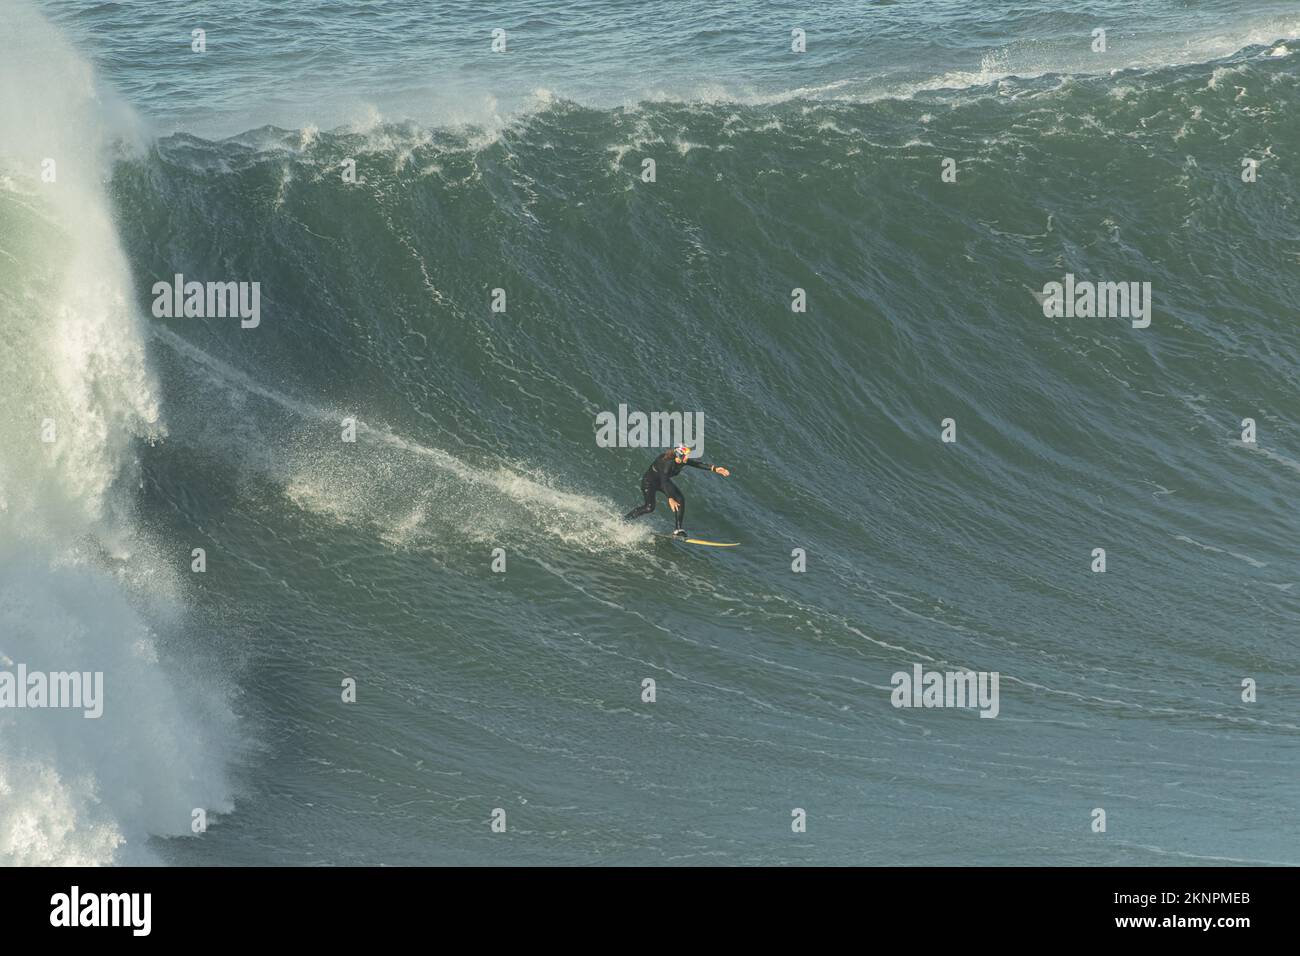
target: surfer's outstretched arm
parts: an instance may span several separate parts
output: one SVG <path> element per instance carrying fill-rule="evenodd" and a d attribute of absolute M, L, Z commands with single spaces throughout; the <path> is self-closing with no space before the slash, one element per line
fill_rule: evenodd
<path fill-rule="evenodd" d="M 728 469 L 722 466 L 717 466 L 700 461 L 687 460 L 685 464 L 691 467 L 707 470 L 725 477 L 729 476 L 730 473 Z"/>

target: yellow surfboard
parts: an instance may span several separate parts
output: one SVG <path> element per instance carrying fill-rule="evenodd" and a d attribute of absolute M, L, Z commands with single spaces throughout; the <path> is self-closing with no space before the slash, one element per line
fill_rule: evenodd
<path fill-rule="evenodd" d="M 739 546 L 739 542 L 725 543 L 693 538 L 681 538 L 668 534 L 656 533 L 656 536 L 673 540 L 679 540 L 686 543 L 714 547 L 734 547 Z"/>

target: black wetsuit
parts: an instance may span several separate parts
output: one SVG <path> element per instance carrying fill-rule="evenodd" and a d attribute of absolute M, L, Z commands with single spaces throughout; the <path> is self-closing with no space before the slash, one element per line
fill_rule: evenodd
<path fill-rule="evenodd" d="M 625 520 L 638 518 L 655 510 L 657 493 L 662 492 L 668 498 L 677 502 L 679 506 L 675 512 L 675 527 L 680 530 L 683 526 L 685 511 L 685 502 L 683 494 L 671 479 L 679 474 L 684 466 L 712 471 L 713 466 L 705 462 L 687 459 L 684 463 L 675 462 L 674 450 L 668 450 L 654 459 L 650 467 L 642 477 L 640 486 L 645 502 L 625 515 Z"/>

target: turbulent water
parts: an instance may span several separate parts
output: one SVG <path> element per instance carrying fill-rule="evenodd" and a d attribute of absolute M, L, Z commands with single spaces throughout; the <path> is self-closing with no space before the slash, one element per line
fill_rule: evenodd
<path fill-rule="evenodd" d="M 171 5 L 2 0 L 0 44 L 0 664 L 105 672 L 105 717 L 0 709 L 0 862 L 205 864 L 1300 863 L 1297 538 L 1300 204 L 1300 11 L 1292 4 L 1132 2 L 831 4 L 825 11 L 572 1 L 551 17 L 523 5 L 472 14 L 448 4 L 211 4 L 200 19 Z M 598 446 L 595 419 L 619 406 L 704 413 L 706 457 L 733 475 L 684 474 L 691 529 L 742 547 L 720 553 L 659 540 L 668 511 L 624 525 L 651 450 Z M 999 672 L 999 715 L 892 707 L 891 676 L 914 667 Z M 1042 289 L 1063 276 L 1152 283 L 1152 321 L 1043 317 Z M 261 321 L 154 318 L 153 285 L 185 279 L 261 282 Z M 808 53 L 790 53 L 790 27 L 808 30 Z M 1109 27 L 1107 54 L 1090 51 L 1096 26 Z M 495 27 L 509 36 L 505 56 L 488 51 Z M 191 52 L 192 28 L 207 29 L 208 52 Z M 191 833 L 195 807 L 211 815 L 207 833 Z"/>

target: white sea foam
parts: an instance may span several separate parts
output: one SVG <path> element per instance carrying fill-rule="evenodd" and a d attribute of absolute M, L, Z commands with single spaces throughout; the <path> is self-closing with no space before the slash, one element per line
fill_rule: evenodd
<path fill-rule="evenodd" d="M 90 68 L 24 0 L 7 3 L 0 39 L 0 165 L 8 185 L 0 199 L 0 448 L 0 666 L 24 663 L 31 669 L 103 671 L 104 717 L 90 722 L 64 711 L 0 709 L 0 864 L 96 864 L 149 861 L 148 837 L 187 834 L 195 806 L 217 813 L 232 808 L 225 770 L 231 727 L 223 696 L 186 673 L 185 662 L 160 660 L 158 627 L 180 628 L 185 618 L 174 567 L 132 522 L 136 442 L 164 436 L 155 381 L 150 373 L 129 273 L 102 190 L 105 150 L 134 137 L 132 117 L 97 86 Z M 55 161 L 53 182 L 41 177 L 46 159 Z"/>

